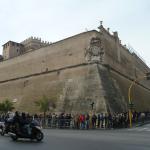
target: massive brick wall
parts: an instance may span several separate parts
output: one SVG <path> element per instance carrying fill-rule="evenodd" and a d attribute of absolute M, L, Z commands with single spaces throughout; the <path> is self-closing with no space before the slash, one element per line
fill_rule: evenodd
<path fill-rule="evenodd" d="M 54 111 L 60 112 L 64 111 L 69 112 L 89 112 L 91 109 L 91 105 L 90 105 L 93 101 L 95 104 L 94 109 L 99 112 L 105 112 L 107 111 L 104 97 L 104 92 L 101 83 L 101 81 L 98 74 L 97 65 L 93 64 L 88 64 L 90 65 L 83 65 L 72 68 L 67 68 L 58 72 L 56 71 L 48 73 L 17 80 L 3 83 L 0 84 L 0 99 L 10 98 L 11 99 L 17 99 L 17 103 L 15 105 L 16 109 L 21 110 L 23 110 L 29 112 L 33 112 L 37 111 L 37 108 L 34 102 L 35 101 L 39 99 L 44 95 L 46 95 L 51 101 L 51 99 L 55 101 L 57 107 Z"/>
<path fill-rule="evenodd" d="M 102 27 L 100 34 L 98 32 L 97 36 L 101 38 L 105 53 L 104 57 L 104 61 L 103 64 L 108 64 L 113 68 L 123 74 L 127 76 L 128 78 L 133 79 L 140 77 L 145 76 L 146 72 L 149 72 L 150 70 L 146 64 L 133 52 L 131 52 L 124 46 L 120 43 L 118 43 L 115 36 L 113 35 L 112 35 Z M 149 88 L 150 86 L 150 82 L 148 82 L 145 80 L 143 80 L 139 81 Z M 118 60 L 118 56 L 119 58 L 117 51 L 119 50 L 120 52 L 120 60 Z"/>
<path fill-rule="evenodd" d="M 44 72 L 49 70 L 53 70 L 65 67 L 83 63 L 85 62 L 84 56 L 86 46 L 87 47 L 88 47 L 91 37 L 94 37 L 96 33 L 95 31 L 91 31 L 84 34 L 82 34 L 57 42 L 47 47 L 27 53 L 6 61 L 1 62 L 0 65 L 0 81 L 2 81 L 17 78 L 24 76 L 27 76 L 32 74 Z"/>
<path fill-rule="evenodd" d="M 57 106 L 55 110 L 59 112 L 61 111 L 74 112 L 78 111 L 86 112 L 91 110 L 90 103 L 95 102 L 94 109 L 96 112 L 119 111 L 126 111 L 128 101 L 127 92 L 128 88 L 132 81 L 136 76 L 142 75 L 150 69 L 142 62 L 116 41 L 113 36 L 106 32 L 89 31 L 52 44 L 47 47 L 39 49 L 0 63 L 0 100 L 4 100 L 6 98 L 17 99 L 17 102 L 15 103 L 16 109 L 30 112 L 37 111 L 37 108 L 33 102 L 45 95 L 50 99 L 54 99 Z M 101 39 L 104 50 L 104 54 L 103 65 L 96 62 L 89 62 L 85 57 L 85 52 L 90 46 L 90 42 L 93 37 L 98 37 Z M 137 96 L 133 95 L 136 100 L 136 106 L 138 110 L 141 110 L 140 105 L 141 104 L 143 110 L 148 109 L 149 103 L 149 90 L 141 86 L 137 86 Z M 144 81 L 140 82 L 145 86 L 149 88 L 150 84 Z M 105 64 L 109 64 L 110 67 L 106 68 Z M 143 97 L 142 101 L 138 98 L 142 96 Z M 121 57 L 117 57 L 119 53 Z"/>
<path fill-rule="evenodd" d="M 135 84 L 132 89 L 131 92 L 131 100 L 133 101 L 135 108 L 136 111 L 150 111 L 150 98 L 149 100 L 150 95 L 150 91 L 149 89 L 145 89 L 145 88 L 139 85 Z M 111 70 L 110 73 L 110 75 L 116 82 L 117 83 L 120 90 L 120 91 L 124 97 L 124 100 L 125 98 L 127 105 L 128 103 L 128 91 L 129 87 L 131 84 L 131 80 L 130 80 L 123 76 L 119 74 L 114 71 Z"/>

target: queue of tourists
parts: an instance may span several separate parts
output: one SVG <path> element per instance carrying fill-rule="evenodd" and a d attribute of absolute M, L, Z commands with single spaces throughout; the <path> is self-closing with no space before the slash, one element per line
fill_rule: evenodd
<path fill-rule="evenodd" d="M 63 128 L 82 129 L 111 129 L 124 128 L 128 128 L 129 126 L 129 121 L 128 112 L 123 112 L 125 113 L 112 113 L 114 114 L 108 113 L 97 113 L 99 114 L 91 113 L 85 113 L 77 114 L 79 113 L 74 114 L 62 113 L 56 114 L 58 113 L 50 113 L 45 116 L 45 117 L 41 114 L 37 114 L 31 115 L 27 113 L 19 113 L 21 119 L 21 114 L 24 114 L 26 117 L 28 121 L 35 120 L 37 120 L 41 126 L 48 128 Z M 133 112 L 132 115 L 132 121 L 135 125 L 136 124 L 140 122 L 144 122 L 146 120 L 150 119 L 150 113 L 148 112 Z M 6 115 L 2 114 L 0 116 L 0 121 L 5 121 L 7 117 L 8 118 L 14 116 L 12 115 L 14 114 L 10 113 Z"/>
<path fill-rule="evenodd" d="M 114 114 L 106 113 L 102 113 L 94 114 L 96 113 L 90 114 L 92 113 L 80 114 L 67 114 L 63 113 L 57 114 L 55 113 L 51 114 L 51 113 L 46 116 L 46 120 L 45 121 L 41 114 L 39 117 L 39 119 L 42 125 L 45 125 L 46 127 L 53 128 L 64 128 L 83 129 L 109 129 L 124 128 L 128 128 L 129 126 L 129 120 L 128 113 L 126 112 L 124 113 L 112 113 Z M 149 113 L 147 112 L 133 112 L 132 118 L 132 122 L 135 124 L 140 123 L 138 122 L 143 122 L 148 119 L 150 119 Z"/>

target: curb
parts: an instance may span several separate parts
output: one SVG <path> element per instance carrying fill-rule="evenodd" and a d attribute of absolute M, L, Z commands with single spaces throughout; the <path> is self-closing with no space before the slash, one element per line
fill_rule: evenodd
<path fill-rule="evenodd" d="M 142 125 L 150 124 L 150 121 L 146 121 L 148 122 L 141 123 L 135 126 L 137 127 L 144 126 Z"/>

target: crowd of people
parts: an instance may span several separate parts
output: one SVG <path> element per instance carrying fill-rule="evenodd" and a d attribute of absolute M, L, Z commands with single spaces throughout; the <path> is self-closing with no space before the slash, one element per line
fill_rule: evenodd
<path fill-rule="evenodd" d="M 124 113 L 112 113 L 114 114 L 108 113 L 102 113 L 94 114 L 96 113 L 91 114 L 85 113 L 87 114 L 68 114 L 62 113 L 58 115 L 58 114 L 53 113 L 46 116 L 46 120 L 44 123 L 43 122 L 43 118 L 40 119 L 41 124 L 44 124 L 45 122 L 45 126 L 47 127 L 54 128 L 65 128 L 84 129 L 110 129 L 121 128 L 125 128 L 129 127 L 129 120 L 128 113 L 126 112 Z M 135 124 L 142 121 L 143 123 L 146 119 L 150 119 L 149 117 L 150 117 L 148 112 L 133 112 L 132 117 L 132 122 Z"/>
<path fill-rule="evenodd" d="M 40 124 L 41 126 L 51 128 L 63 128 L 82 129 L 109 129 L 124 128 L 128 128 L 129 126 L 129 121 L 128 112 L 123 112 L 125 113 L 112 113 L 114 114 L 108 113 L 100 113 L 96 114 L 94 113 L 72 114 L 62 113 L 58 114 L 54 113 L 50 113 L 45 117 L 41 114 L 37 114 L 31 115 L 27 113 L 18 113 L 18 116 L 13 118 L 20 118 L 20 120 L 29 122 L 36 119 Z M 140 122 L 144 122 L 146 119 L 150 119 L 150 117 L 149 112 L 133 112 L 132 115 L 132 122 L 136 124 L 136 123 Z M 14 114 L 10 113 L 6 115 L 2 114 L 0 116 L 0 121 L 4 121 L 7 119 L 5 118 L 13 117 Z"/>

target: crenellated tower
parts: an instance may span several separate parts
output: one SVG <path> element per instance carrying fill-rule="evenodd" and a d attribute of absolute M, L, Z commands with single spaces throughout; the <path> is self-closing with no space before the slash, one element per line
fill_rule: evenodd
<path fill-rule="evenodd" d="M 11 41 L 9 41 L 3 45 L 3 59 L 6 60 L 20 55 L 30 51 L 39 49 L 43 47 L 49 46 L 51 43 L 46 41 L 42 41 L 41 38 L 33 37 L 31 37 L 25 40 L 20 43 L 15 42 Z"/>

